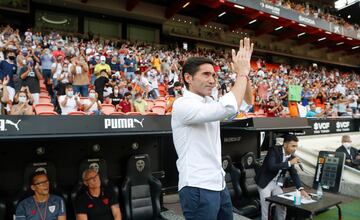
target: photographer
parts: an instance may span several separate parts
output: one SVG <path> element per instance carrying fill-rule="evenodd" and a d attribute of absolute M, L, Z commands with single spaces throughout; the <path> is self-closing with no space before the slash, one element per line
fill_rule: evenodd
<path fill-rule="evenodd" d="M 40 67 L 37 63 L 34 68 L 34 63 L 32 58 L 27 58 L 26 61 L 26 66 L 22 67 L 20 71 L 20 76 L 22 80 L 21 86 L 28 86 L 29 90 L 32 95 L 34 100 L 33 104 L 37 105 L 39 101 L 40 87 L 39 80 L 40 80 L 44 79 L 40 71 Z"/>

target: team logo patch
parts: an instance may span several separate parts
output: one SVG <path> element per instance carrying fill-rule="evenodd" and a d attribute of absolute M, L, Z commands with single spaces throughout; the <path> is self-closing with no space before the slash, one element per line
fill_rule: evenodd
<path fill-rule="evenodd" d="M 36 210 L 35 209 L 31 211 L 32 216 L 33 215 L 36 215 Z"/>
<path fill-rule="evenodd" d="M 95 206 L 92 204 L 88 204 L 88 208 L 93 208 Z"/>
<path fill-rule="evenodd" d="M 49 206 L 49 211 L 52 213 L 54 213 L 56 207 L 55 206 L 54 204 L 53 206 Z"/>
<path fill-rule="evenodd" d="M 107 205 L 109 204 L 109 199 L 108 198 L 104 198 L 103 201 L 104 204 Z"/>

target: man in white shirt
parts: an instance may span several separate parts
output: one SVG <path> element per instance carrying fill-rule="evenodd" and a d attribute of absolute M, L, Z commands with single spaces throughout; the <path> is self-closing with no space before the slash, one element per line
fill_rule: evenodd
<path fill-rule="evenodd" d="M 183 67 L 183 75 L 184 83 L 187 89 L 183 97 L 178 98 L 174 103 L 172 115 L 172 126 L 174 143 L 178 157 L 177 166 L 179 173 L 179 185 L 178 185 L 180 201 L 185 219 L 213 220 L 218 219 L 224 220 L 233 219 L 231 199 L 228 191 L 225 187 L 224 177 L 225 173 L 222 168 L 221 157 L 220 120 L 231 117 L 237 113 L 239 107 L 244 100 L 251 104 L 252 93 L 251 84 L 248 77 L 250 70 L 250 60 L 253 48 L 249 38 L 240 41 L 239 52 L 232 51 L 233 66 L 237 76 L 236 81 L 230 92 L 221 97 L 218 102 L 214 100 L 210 97 L 212 89 L 216 86 L 217 80 L 217 75 L 214 70 L 214 63 L 211 59 L 200 57 L 192 57 L 187 59 Z"/>
<path fill-rule="evenodd" d="M 65 89 L 65 95 L 61 95 L 58 100 L 61 108 L 62 114 L 63 115 L 68 115 L 69 112 L 73 112 L 79 110 L 77 109 L 81 107 L 81 103 L 80 100 L 78 96 L 79 94 L 74 95 L 74 93 L 72 85 L 67 85 Z"/>

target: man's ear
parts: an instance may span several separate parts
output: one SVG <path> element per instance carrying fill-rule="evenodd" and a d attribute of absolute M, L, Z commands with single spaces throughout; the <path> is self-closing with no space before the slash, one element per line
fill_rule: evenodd
<path fill-rule="evenodd" d="M 34 185 L 31 185 L 30 187 L 32 191 L 35 191 L 35 189 Z"/>
<path fill-rule="evenodd" d="M 185 73 L 184 76 L 184 81 L 188 83 L 190 85 L 192 81 L 193 78 L 191 74 L 187 73 Z"/>

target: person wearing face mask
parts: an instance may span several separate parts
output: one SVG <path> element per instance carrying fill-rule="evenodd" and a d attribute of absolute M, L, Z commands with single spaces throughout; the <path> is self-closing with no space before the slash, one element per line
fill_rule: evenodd
<path fill-rule="evenodd" d="M 55 60 L 51 53 L 49 49 L 48 48 L 44 50 L 42 55 L 40 56 L 41 64 L 41 68 L 44 79 L 45 84 L 47 85 L 47 89 L 50 94 L 52 93 L 52 89 L 50 85 L 52 84 L 51 79 L 51 67 Z"/>
<path fill-rule="evenodd" d="M 112 56 L 111 61 L 109 65 L 111 69 L 111 74 L 115 74 L 116 72 L 120 71 L 120 66 L 118 62 L 117 56 Z"/>
<path fill-rule="evenodd" d="M 87 97 L 88 95 L 88 90 L 89 80 L 88 73 L 89 69 L 87 64 L 83 58 L 84 57 L 80 57 L 78 58 L 73 60 L 73 64 L 70 69 L 69 71 L 70 71 L 73 77 L 73 84 L 74 90 L 77 94 L 78 91 L 83 97 Z"/>
<path fill-rule="evenodd" d="M 94 69 L 94 73 L 98 79 L 101 75 L 101 74 L 102 69 L 103 71 L 104 69 L 107 74 L 107 76 L 108 78 L 111 74 L 111 70 L 110 66 L 106 63 L 106 59 L 105 56 L 101 56 L 100 59 L 100 63 L 96 64 Z"/>
<path fill-rule="evenodd" d="M 34 61 L 30 58 L 27 58 L 27 65 L 22 68 L 21 67 L 20 74 L 21 82 L 21 86 L 25 87 L 27 86 L 32 96 L 34 101 L 33 104 L 38 104 L 39 100 L 40 89 L 40 85 L 39 81 L 43 79 L 43 77 L 41 73 L 39 64 L 34 65 Z"/>
<path fill-rule="evenodd" d="M 16 75 L 17 70 L 17 66 L 15 61 L 16 55 L 15 57 L 15 52 L 11 50 L 8 50 L 7 53 L 7 59 L 5 60 L 0 61 L 0 80 L 3 80 L 4 77 L 8 76 L 10 81 L 9 82 L 8 86 L 9 86 L 15 89 L 15 82 L 17 78 Z"/>
<path fill-rule="evenodd" d="M 32 106 L 30 106 L 28 102 L 29 100 L 28 94 L 26 92 L 22 91 L 20 91 L 15 97 L 15 101 L 19 102 L 11 107 L 10 115 L 34 115 Z"/>
<path fill-rule="evenodd" d="M 117 106 L 123 98 L 123 97 L 120 93 L 119 86 L 115 85 L 113 89 L 113 93 L 109 96 L 110 101 L 112 105 Z"/>
<path fill-rule="evenodd" d="M 346 157 L 345 164 L 348 166 L 354 167 L 359 169 L 360 167 L 360 152 L 356 148 L 352 147 L 352 141 L 349 135 L 343 135 L 341 141 L 342 141 L 342 145 L 338 148 L 337 147 L 336 152 L 342 152 L 344 153 Z"/>
<path fill-rule="evenodd" d="M 88 99 L 85 99 L 82 104 L 83 104 L 83 111 L 88 114 L 94 113 L 96 115 L 101 115 L 101 103 L 98 99 L 98 95 L 94 89 L 91 89 L 89 92 L 89 94 Z"/>
<path fill-rule="evenodd" d="M 71 82 L 72 78 L 71 72 L 70 74 L 68 67 L 68 64 L 64 64 L 63 67 L 61 74 L 60 73 L 57 77 L 57 94 L 60 95 L 64 95 L 65 93 L 65 87 Z"/>
<path fill-rule="evenodd" d="M 132 101 L 132 94 L 130 92 L 126 92 L 124 95 L 124 99 L 121 101 L 117 107 L 121 112 L 125 113 L 129 112 L 133 112 L 134 110 L 133 104 Z"/>
<path fill-rule="evenodd" d="M 136 112 L 140 112 L 142 114 L 146 114 L 144 113 L 148 110 L 147 107 L 148 106 L 146 101 L 143 98 L 141 93 L 137 93 L 135 96 L 135 100 L 133 104 L 134 106 L 134 108 Z"/>
<path fill-rule="evenodd" d="M 66 115 L 70 112 L 76 111 L 81 107 L 81 103 L 77 93 L 75 96 L 74 93 L 72 85 L 67 85 L 65 89 L 65 95 L 59 96 L 59 99 L 58 99 L 61 109 L 62 115 Z"/>
<path fill-rule="evenodd" d="M 8 76 L 1 80 L 0 81 L 0 115 L 3 115 L 10 111 L 9 105 L 11 105 L 14 99 L 15 94 L 15 90 L 12 87 L 8 86 L 9 78 Z"/>
<path fill-rule="evenodd" d="M 62 73 L 63 65 L 62 58 L 63 57 L 59 56 L 55 59 L 55 61 L 51 66 L 51 73 L 53 77 L 53 85 L 55 89 L 57 86 L 57 80 L 58 76 Z"/>

